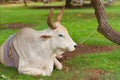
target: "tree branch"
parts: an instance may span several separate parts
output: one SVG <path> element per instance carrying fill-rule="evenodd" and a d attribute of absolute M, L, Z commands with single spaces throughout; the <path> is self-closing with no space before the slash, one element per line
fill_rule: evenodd
<path fill-rule="evenodd" d="M 104 6 L 102 2 L 102 0 L 92 0 L 92 4 L 95 10 L 95 15 L 96 15 L 99 26 L 98 27 L 98 32 L 99 32 L 103 35 L 108 39 L 111 41 L 120 45 L 120 33 L 116 31 L 114 31 L 108 23 L 106 14 L 105 13 Z"/>

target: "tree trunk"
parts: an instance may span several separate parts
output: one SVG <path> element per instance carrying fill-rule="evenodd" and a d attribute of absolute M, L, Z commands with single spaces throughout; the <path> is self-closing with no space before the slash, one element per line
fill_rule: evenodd
<path fill-rule="evenodd" d="M 5 2 L 5 0 L 0 0 L 0 3 L 4 4 Z"/>
<path fill-rule="evenodd" d="M 71 3 L 72 0 L 66 0 L 65 8 L 66 7 L 71 7 L 72 6 Z"/>
<path fill-rule="evenodd" d="M 23 0 L 25 5 L 26 7 L 27 5 L 27 4 L 26 0 Z"/>
<path fill-rule="evenodd" d="M 102 2 L 102 0 L 92 0 L 92 4 L 95 10 L 95 15 L 96 15 L 99 26 L 98 27 L 98 32 L 99 32 L 103 35 L 108 39 L 111 41 L 120 45 L 120 33 L 116 31 L 114 31 L 108 23 L 104 8 L 104 6 Z"/>

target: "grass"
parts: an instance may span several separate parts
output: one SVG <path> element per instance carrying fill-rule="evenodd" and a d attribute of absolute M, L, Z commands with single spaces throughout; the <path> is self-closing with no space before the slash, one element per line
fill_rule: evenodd
<path fill-rule="evenodd" d="M 100 69 L 101 69 L 105 71 L 109 71 L 109 70 L 113 71 L 117 72 L 116 71 L 120 72 L 120 68 L 119 70 L 120 65 L 118 64 L 120 64 L 119 59 L 120 61 L 119 50 L 115 50 L 117 51 L 109 52 L 110 53 L 106 52 L 99 54 L 97 54 L 97 53 L 93 55 L 94 54 L 81 55 L 72 59 L 69 61 L 67 62 L 71 65 L 69 66 L 74 66 L 74 68 L 78 68 L 76 69 L 81 68 L 85 69 L 88 68 L 92 68 L 97 69 L 95 68 Z M 78 66 L 76 66 L 77 63 Z M 115 65 L 117 66 L 112 66 Z M 114 54 L 115 52 L 115 56 Z M 98 64 L 99 62 L 99 66 Z"/>
<path fill-rule="evenodd" d="M 69 69 L 71 70 L 64 70 L 62 71 L 54 70 L 52 75 L 49 77 L 44 77 L 40 76 L 36 77 L 20 74 L 18 74 L 16 69 L 3 66 L 4 65 L 0 64 L 0 75 L 4 75 L 8 78 L 5 79 L 12 80 L 75 80 L 72 78 L 76 78 L 74 77 L 77 73 L 77 80 L 84 80 L 82 79 L 88 75 L 83 74 L 83 71 L 86 69 L 92 68 L 93 69 L 103 70 L 107 73 L 101 76 L 100 75 L 100 80 L 119 80 L 120 78 L 120 59 L 119 50 L 115 50 L 111 52 L 106 52 L 99 54 L 98 53 L 92 54 L 87 54 L 78 56 L 73 58 L 69 60 L 64 61 L 65 65 L 71 68 Z M 114 43 L 106 39 L 106 38 L 96 31 L 98 25 L 97 22 L 96 17 L 95 17 L 93 8 L 84 8 L 80 9 L 66 9 L 63 17 L 61 22 L 68 30 L 71 36 L 78 44 L 82 41 L 93 31 L 95 31 L 95 33 L 89 38 L 83 43 L 87 45 L 103 46 L 107 45 L 112 46 L 117 46 Z M 49 9 L 32 9 L 23 7 L 23 4 L 17 4 L 13 5 L 0 5 L 0 24 L 19 23 L 32 24 L 30 23 L 37 25 L 33 28 L 37 30 L 42 30 L 48 28 L 48 27 L 46 22 Z M 120 27 L 119 29 L 120 23 L 120 1 L 119 1 L 110 6 L 109 6 L 105 8 L 109 23 L 112 27 L 114 29 L 117 31 L 120 31 Z M 12 34 L 16 33 L 18 30 L 6 29 L 4 30 L 0 30 L 0 41 L 0 45 Z M 55 22 L 55 18 L 60 10 L 56 9 L 54 11 L 54 15 L 53 19 Z M 42 4 L 43 3 L 39 4 L 31 3 L 33 4 L 29 4 L 29 6 L 40 5 L 44 5 Z M 58 4 L 62 5 L 65 3 L 54 3 L 50 5 L 58 5 Z M 0 29 L 3 27 L 6 27 L 4 26 L 0 26 Z M 0 78 L 0 80 L 6 80 L 4 79 Z"/>

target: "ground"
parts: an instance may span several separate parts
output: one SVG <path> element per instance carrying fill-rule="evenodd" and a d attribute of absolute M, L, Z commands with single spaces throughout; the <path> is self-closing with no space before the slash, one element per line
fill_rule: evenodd
<path fill-rule="evenodd" d="M 0 29 L 0 30 L 9 29 L 20 29 L 26 27 L 32 27 L 36 25 L 30 24 L 18 23 L 12 23 L 10 24 L 0 24 L 0 26 L 6 26 L 1 28 Z"/>
<path fill-rule="evenodd" d="M 91 32 L 97 28 L 97 23 L 96 18 L 94 14 L 94 9 L 93 11 L 92 7 L 88 7 L 86 6 L 85 8 L 71 9 L 66 9 L 63 17 L 61 23 L 62 24 L 67 28 L 70 33 L 70 34 L 74 41 L 78 43 L 78 47 L 77 48 L 74 52 L 65 52 L 63 59 L 61 61 L 63 64 L 63 70 L 61 71 L 54 69 L 52 75 L 49 77 L 42 77 L 40 76 L 34 77 L 26 75 L 20 74 L 17 71 L 17 69 L 13 68 L 6 67 L 1 64 L 0 65 L 0 80 L 119 80 L 120 78 L 120 56 L 119 52 L 120 48 L 115 44 L 106 39 L 105 37 L 100 34 L 96 31 L 93 35 L 82 44 L 79 44 L 79 43 L 87 37 Z M 0 7 L 1 12 L 0 35 L 0 44 L 2 44 L 9 36 L 10 35 L 15 33 L 20 29 L 24 27 L 31 27 L 37 30 L 42 30 L 48 28 L 46 21 L 48 13 L 50 9 L 48 9 L 41 7 L 36 7 L 39 9 L 30 9 L 33 8 L 37 8 L 35 7 L 31 7 L 27 8 L 19 6 L 19 5 L 23 5 L 21 4 L 17 4 L 13 5 L 5 5 L 5 7 Z M 110 25 L 113 26 L 113 29 L 118 31 L 119 32 L 120 30 L 119 25 L 120 20 L 119 16 L 120 16 L 119 10 L 120 2 L 116 3 L 111 6 L 107 6 L 106 9 Z M 31 6 L 35 4 L 35 5 L 40 6 L 38 5 L 44 6 L 44 4 L 40 3 L 35 3 L 28 5 Z M 56 17 L 59 11 L 59 9 L 54 9 L 54 15 Z M 57 5 L 59 5 L 57 3 L 52 6 Z M 63 3 L 59 3 L 60 4 L 63 5 Z M 102 75 L 104 77 L 101 79 Z M 9 79 L 4 79 L 6 77 Z M 54 21 L 54 17 L 53 16 L 53 19 Z"/>

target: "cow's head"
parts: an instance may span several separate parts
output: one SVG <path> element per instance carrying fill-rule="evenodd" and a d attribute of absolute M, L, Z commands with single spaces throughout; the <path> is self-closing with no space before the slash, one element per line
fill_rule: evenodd
<path fill-rule="evenodd" d="M 50 27 L 50 31 L 51 30 L 53 34 L 51 35 L 44 36 L 44 38 L 47 38 L 45 39 L 50 38 L 51 38 L 51 46 L 53 46 L 53 47 L 62 51 L 63 50 L 64 51 L 68 50 L 66 51 L 74 51 L 77 46 L 77 44 L 73 41 L 69 35 L 67 30 L 60 22 L 61 19 L 64 11 L 64 8 L 62 8 L 62 9 L 57 17 L 55 22 L 52 22 L 53 9 L 51 9 L 50 13 L 49 13 L 47 22 L 49 27 Z"/>

